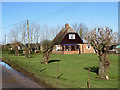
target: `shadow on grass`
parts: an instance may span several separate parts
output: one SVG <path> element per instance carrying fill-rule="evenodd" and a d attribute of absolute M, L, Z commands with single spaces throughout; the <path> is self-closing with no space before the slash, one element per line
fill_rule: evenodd
<path fill-rule="evenodd" d="M 90 68 L 90 72 L 93 72 L 97 74 L 98 76 L 99 67 L 97 66 L 92 66 L 94 67 L 85 67 L 84 69 L 88 70 Z"/>
<path fill-rule="evenodd" d="M 57 78 L 58 80 L 63 74 L 64 73 L 60 74 Z"/>
<path fill-rule="evenodd" d="M 35 58 L 36 55 L 35 54 L 31 54 L 30 57 L 27 58 Z M 18 56 L 22 56 L 26 57 L 25 54 L 21 54 Z"/>
<path fill-rule="evenodd" d="M 46 70 L 46 68 L 45 68 L 41 70 L 39 71 L 41 72 Z"/>
<path fill-rule="evenodd" d="M 49 60 L 48 63 L 57 62 L 61 61 L 59 60 Z"/>

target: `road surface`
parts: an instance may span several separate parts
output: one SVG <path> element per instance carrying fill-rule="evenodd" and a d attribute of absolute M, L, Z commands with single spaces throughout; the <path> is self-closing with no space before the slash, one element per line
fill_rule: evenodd
<path fill-rule="evenodd" d="M 12 69 L 9 69 L 4 66 L 2 66 L 2 88 L 44 88 L 38 84 L 31 79 L 25 76 L 24 76 L 17 72 Z"/>

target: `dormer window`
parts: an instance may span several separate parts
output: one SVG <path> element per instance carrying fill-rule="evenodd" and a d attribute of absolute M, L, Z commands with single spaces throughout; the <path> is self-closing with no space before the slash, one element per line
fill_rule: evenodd
<path fill-rule="evenodd" d="M 75 34 L 69 34 L 69 39 L 75 39 Z"/>

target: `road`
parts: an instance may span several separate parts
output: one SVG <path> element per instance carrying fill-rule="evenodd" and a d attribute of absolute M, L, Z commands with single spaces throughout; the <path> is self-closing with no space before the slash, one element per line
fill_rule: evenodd
<path fill-rule="evenodd" d="M 9 69 L 4 66 L 2 66 L 2 88 L 44 88 L 38 84 L 31 79 L 25 76 L 24 76 L 17 72 L 12 69 Z"/>

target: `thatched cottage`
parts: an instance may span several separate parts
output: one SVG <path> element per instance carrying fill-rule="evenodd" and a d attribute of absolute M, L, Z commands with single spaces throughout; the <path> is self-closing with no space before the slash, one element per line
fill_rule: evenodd
<path fill-rule="evenodd" d="M 69 25 L 70 24 L 65 24 L 65 28 L 62 29 L 56 36 L 53 41 L 55 43 L 55 47 L 54 48 L 53 53 L 60 54 L 76 54 L 91 53 L 95 53 L 93 47 L 90 47 L 92 46 L 88 43 L 83 43 L 83 41 L 80 37 L 77 32 L 72 29 Z"/>

